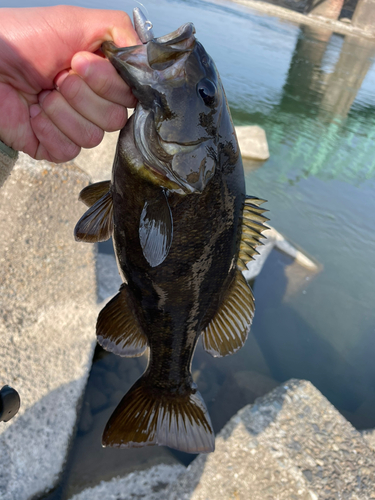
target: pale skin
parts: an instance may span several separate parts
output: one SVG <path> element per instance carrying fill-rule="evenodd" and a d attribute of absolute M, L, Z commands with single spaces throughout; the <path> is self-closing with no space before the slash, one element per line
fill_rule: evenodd
<path fill-rule="evenodd" d="M 127 14 L 120 11 L 89 9 L 67 6 L 39 8 L 0 9 L 0 140 L 17 151 L 22 151 L 38 160 L 44 159 L 55 162 L 62 162 L 70 160 L 77 156 L 82 148 L 91 148 L 100 144 L 105 131 L 117 131 L 126 124 L 128 107 L 134 107 L 136 101 L 130 90 L 108 61 L 96 53 L 104 40 L 111 40 L 118 46 L 133 46 L 141 43 Z"/>

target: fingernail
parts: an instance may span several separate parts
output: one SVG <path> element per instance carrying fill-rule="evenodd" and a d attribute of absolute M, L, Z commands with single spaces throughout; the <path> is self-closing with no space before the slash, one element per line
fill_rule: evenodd
<path fill-rule="evenodd" d="M 38 104 L 34 104 L 30 106 L 29 110 L 30 118 L 33 118 L 37 116 L 41 112 L 41 108 Z"/>
<path fill-rule="evenodd" d="M 40 105 L 42 105 L 45 99 L 51 92 L 50 90 L 46 90 L 41 92 L 40 92 L 38 96 L 38 100 Z"/>
<path fill-rule="evenodd" d="M 77 53 L 73 58 L 71 63 L 74 70 L 77 74 L 83 78 L 85 78 L 89 75 L 90 67 L 90 62 L 91 62 L 84 54 L 80 53 Z"/>
<path fill-rule="evenodd" d="M 61 87 L 62 84 L 69 74 L 69 71 L 67 70 L 63 70 L 57 75 L 54 81 L 55 86 L 57 90 Z"/>

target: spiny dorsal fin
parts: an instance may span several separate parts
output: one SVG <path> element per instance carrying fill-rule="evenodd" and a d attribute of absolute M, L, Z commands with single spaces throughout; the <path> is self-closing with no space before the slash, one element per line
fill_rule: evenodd
<path fill-rule="evenodd" d="M 154 387 L 147 376 L 143 375 L 133 386 L 121 401 L 110 418 L 103 433 L 102 444 L 106 446 L 121 448 L 138 447 L 153 445 L 162 445 L 188 453 L 206 453 L 213 452 L 215 447 L 214 433 L 207 409 L 201 395 L 196 389 L 183 387 L 181 391 L 171 390 Z"/>
<path fill-rule="evenodd" d="M 91 206 L 84 214 L 78 222 L 75 228 L 74 233 L 76 241 L 80 241 L 94 243 L 107 240 L 112 236 L 113 228 L 113 206 L 111 193 L 109 191 Z"/>
<path fill-rule="evenodd" d="M 83 202 L 86 206 L 90 207 L 106 194 L 109 190 L 111 185 L 111 181 L 103 181 L 95 183 L 85 187 L 80 193 L 79 197 L 79 201 Z"/>
<path fill-rule="evenodd" d="M 268 228 L 264 223 L 269 220 L 269 219 L 262 214 L 268 210 L 260 208 L 258 206 L 265 202 L 264 200 L 253 197 L 246 197 L 242 218 L 242 232 L 239 256 L 237 263 L 239 268 L 242 270 L 247 270 L 246 263 L 253 259 L 255 255 L 259 253 L 256 249 L 256 247 L 263 244 L 260 240 L 265 237 L 261 233 Z"/>
<path fill-rule="evenodd" d="M 147 347 L 147 339 L 138 322 L 136 316 L 131 307 L 131 304 L 127 289 L 127 285 L 123 284 L 120 289 L 119 293 L 110 301 L 106 305 L 99 314 L 96 327 L 98 342 L 103 348 L 118 355 L 126 357 L 136 357 L 142 355 Z"/>
<path fill-rule="evenodd" d="M 215 316 L 203 332 L 203 345 L 206 351 L 215 357 L 219 357 L 234 353 L 244 345 L 251 325 L 254 312 L 254 298 L 251 290 L 240 270 L 236 270 L 235 276 L 224 300 Z"/>

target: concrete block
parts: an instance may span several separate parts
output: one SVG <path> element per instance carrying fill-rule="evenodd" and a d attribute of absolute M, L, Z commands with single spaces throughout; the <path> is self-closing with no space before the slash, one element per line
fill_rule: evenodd
<path fill-rule="evenodd" d="M 69 500 L 126 500 L 130 499 L 147 500 L 166 500 L 165 491 L 170 484 L 175 482 L 182 473 L 186 470 L 184 466 L 180 465 L 167 465 L 161 464 L 144 471 L 134 472 L 122 478 L 116 478 L 107 482 L 103 482 L 96 487 L 87 489 L 74 496 Z"/>
<path fill-rule="evenodd" d="M 266 135 L 264 129 L 258 126 L 239 126 L 235 127 L 238 140 L 241 151 L 243 158 L 247 158 L 259 160 L 266 160 L 270 157 L 269 150 Z"/>
<path fill-rule="evenodd" d="M 0 383 L 12 385 L 21 395 L 21 407 L 18 415 L 9 422 L 0 424 L 0 499 L 5 500 L 25 500 L 52 488 L 57 481 L 63 466 L 77 414 L 77 404 L 84 389 L 90 367 L 95 338 L 95 323 L 98 310 L 96 302 L 95 255 L 94 246 L 75 242 L 73 235 L 74 225 L 85 210 L 77 198 L 80 191 L 88 182 L 88 177 L 73 164 L 55 165 L 44 161 L 36 162 L 23 154 L 1 191 L 0 202 L 0 230 L 1 234 L 0 267 Z"/>
<path fill-rule="evenodd" d="M 223 429 L 216 439 L 216 451 L 209 455 L 201 455 L 191 463 L 186 473 L 179 478 L 178 484 L 172 485 L 166 491 L 165 498 L 169 500 L 202 500 L 223 498 L 228 499 L 245 500 L 287 500 L 296 499 L 307 500 L 330 499 L 362 500 L 375 498 L 375 455 L 361 436 L 309 381 L 291 380 L 237 413 Z"/>

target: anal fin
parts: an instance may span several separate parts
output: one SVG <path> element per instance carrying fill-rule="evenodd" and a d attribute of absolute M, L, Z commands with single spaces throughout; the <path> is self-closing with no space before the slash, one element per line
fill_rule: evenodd
<path fill-rule="evenodd" d="M 254 313 L 255 306 L 252 291 L 239 269 L 237 269 L 235 276 L 223 301 L 214 317 L 202 333 L 204 349 L 214 357 L 220 357 L 235 353 L 238 350 L 243 346 L 249 333 Z"/>
<path fill-rule="evenodd" d="M 107 190 L 106 194 L 93 204 L 83 215 L 76 225 L 74 232 L 76 241 L 80 241 L 94 243 L 107 240 L 112 236 L 113 230 L 113 206 L 111 192 Z"/>
<path fill-rule="evenodd" d="M 103 181 L 95 183 L 85 187 L 80 193 L 79 197 L 79 201 L 83 202 L 86 206 L 90 207 L 93 205 L 109 191 L 111 185 L 111 181 L 107 180 L 108 181 Z"/>
<path fill-rule="evenodd" d="M 135 313 L 132 309 L 129 295 L 128 294 L 127 285 L 122 285 L 118 294 L 107 303 L 100 313 L 98 317 L 96 328 L 98 343 L 105 349 L 118 355 L 126 357 L 136 357 L 142 355 L 147 347 L 147 339 L 140 326 L 136 317 Z"/>

